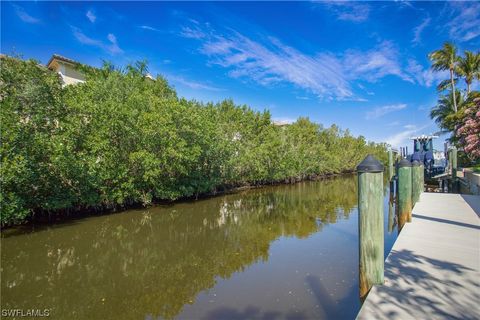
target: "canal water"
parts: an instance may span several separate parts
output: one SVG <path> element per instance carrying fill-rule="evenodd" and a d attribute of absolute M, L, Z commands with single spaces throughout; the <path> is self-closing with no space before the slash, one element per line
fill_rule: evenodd
<path fill-rule="evenodd" d="M 144 210 L 132 210 L 110 215 L 80 219 L 49 226 L 34 226 L 4 230 L 1 241 L 1 309 L 49 309 L 50 319 L 266 319 L 353 319 L 360 309 L 358 270 L 358 236 L 357 181 L 355 176 L 344 176 L 327 180 L 260 188 L 202 200 L 155 207 Z M 397 230 L 390 225 L 394 220 L 393 211 L 389 204 L 389 190 L 385 186 L 385 256 L 389 252 L 397 236 Z"/>

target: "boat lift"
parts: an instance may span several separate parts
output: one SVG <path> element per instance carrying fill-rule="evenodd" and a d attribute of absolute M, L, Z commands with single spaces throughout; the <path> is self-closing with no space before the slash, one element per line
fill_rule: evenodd
<path fill-rule="evenodd" d="M 444 152 L 433 150 L 433 140 L 439 137 L 435 135 L 422 135 L 420 136 L 412 137 L 409 139 L 413 140 L 413 153 L 406 156 L 408 160 L 412 161 L 418 161 L 424 164 L 426 178 L 431 178 L 437 175 L 444 173 L 447 166 L 447 160 Z"/>

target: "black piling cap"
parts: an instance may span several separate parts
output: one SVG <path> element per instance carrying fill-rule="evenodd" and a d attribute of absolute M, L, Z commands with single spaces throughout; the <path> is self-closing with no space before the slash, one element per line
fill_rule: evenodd
<path fill-rule="evenodd" d="M 399 162 L 398 166 L 399 168 L 406 167 L 410 167 L 412 166 L 411 162 L 404 158 Z"/>
<path fill-rule="evenodd" d="M 421 166 L 421 164 L 418 160 L 414 160 L 412 163 L 412 166 Z"/>
<path fill-rule="evenodd" d="M 382 172 L 384 171 L 384 166 L 372 155 L 368 155 L 357 167 L 357 172 L 367 172 L 371 173 Z"/>

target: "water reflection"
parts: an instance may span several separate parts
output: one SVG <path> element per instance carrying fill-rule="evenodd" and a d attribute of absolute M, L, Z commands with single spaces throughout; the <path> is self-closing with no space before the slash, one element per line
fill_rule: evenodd
<path fill-rule="evenodd" d="M 289 314 L 320 317 L 340 315 L 340 304 L 336 291 L 343 292 L 351 309 L 348 314 L 356 314 L 359 302 L 351 303 L 359 294 L 355 291 L 358 265 L 356 219 L 357 189 L 356 177 L 343 177 L 330 180 L 264 188 L 193 202 L 153 208 L 147 211 L 133 210 L 114 215 L 84 219 L 29 232 L 19 229 L 8 230 L 2 234 L 1 270 L 2 308 L 51 308 L 51 318 L 56 319 L 122 319 L 210 317 L 230 309 L 230 315 L 255 314 L 259 316 L 269 312 L 281 318 Z M 280 308 L 280 293 L 271 292 L 270 287 L 255 278 L 264 271 L 254 271 L 255 267 L 268 270 L 267 275 L 282 288 L 298 277 L 306 289 L 292 294 L 284 293 L 288 302 L 299 300 L 288 311 Z M 211 299 L 206 297 L 214 290 L 226 292 L 221 296 L 238 296 L 233 309 L 208 307 Z M 241 297 L 234 291 L 241 290 L 241 283 L 249 283 L 248 291 L 257 293 L 244 298 L 247 305 L 240 306 Z M 278 302 L 269 306 L 251 306 L 263 296 Z M 299 258 L 294 266 L 290 252 L 305 253 L 305 259 Z M 324 288 L 332 279 L 336 279 L 335 292 Z M 320 261 L 326 261 L 329 270 L 317 270 Z M 292 268 L 304 268 L 301 274 Z M 319 232 L 331 225 L 329 232 Z M 346 222 L 333 228 L 340 221 Z M 323 249 L 328 255 L 322 256 Z"/>
<path fill-rule="evenodd" d="M 393 191 L 391 190 L 389 193 L 389 198 L 388 217 L 388 232 L 389 234 L 393 233 L 397 224 L 397 220 L 398 220 L 396 211 L 395 196 Z"/>

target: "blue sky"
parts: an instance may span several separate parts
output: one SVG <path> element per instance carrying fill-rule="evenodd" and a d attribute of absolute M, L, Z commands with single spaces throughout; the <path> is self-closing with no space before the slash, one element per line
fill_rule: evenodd
<path fill-rule="evenodd" d="M 440 47 L 444 41 L 453 41 L 461 51 L 480 49 L 480 3 L 475 2 L 257 2 L 11 2 L 1 1 L 1 52 L 7 54 L 21 54 L 25 58 L 34 58 L 45 64 L 54 53 L 97 67 L 106 59 L 120 66 L 139 60 L 148 60 L 151 75 L 161 74 L 176 88 L 180 96 L 205 101 L 217 101 L 231 97 L 237 104 L 246 104 L 257 110 L 269 109 L 275 120 L 289 122 L 303 115 L 328 127 L 334 123 L 356 135 L 363 135 L 369 140 L 390 142 L 393 146 L 411 145 L 408 139 L 412 135 L 433 133 L 438 130 L 428 115 L 437 98 L 435 85 L 448 75 L 430 72 L 427 54 Z M 434 144 L 443 150 L 443 137 Z"/>

